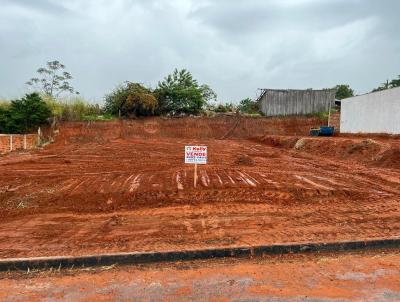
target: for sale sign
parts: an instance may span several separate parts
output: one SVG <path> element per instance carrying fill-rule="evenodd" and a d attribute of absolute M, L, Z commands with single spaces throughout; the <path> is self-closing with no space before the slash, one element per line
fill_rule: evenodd
<path fill-rule="evenodd" d="M 207 164 L 207 146 L 185 146 L 185 163 L 188 164 Z"/>

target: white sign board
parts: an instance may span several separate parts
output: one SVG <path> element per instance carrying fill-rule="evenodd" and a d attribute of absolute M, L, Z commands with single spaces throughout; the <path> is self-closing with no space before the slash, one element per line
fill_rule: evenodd
<path fill-rule="evenodd" d="M 185 146 L 185 163 L 188 164 L 207 164 L 207 146 Z"/>

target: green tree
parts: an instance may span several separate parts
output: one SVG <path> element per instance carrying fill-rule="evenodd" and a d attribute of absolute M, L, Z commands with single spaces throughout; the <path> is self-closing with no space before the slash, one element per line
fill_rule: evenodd
<path fill-rule="evenodd" d="M 391 80 L 389 84 L 390 86 L 390 88 L 400 87 L 400 76 L 399 74 L 397 79 L 395 79 Z"/>
<path fill-rule="evenodd" d="M 70 81 L 72 78 L 71 74 L 65 70 L 65 65 L 61 64 L 58 60 L 53 61 L 47 62 L 46 67 L 38 68 L 37 73 L 41 76 L 31 78 L 26 84 L 34 87 L 39 90 L 43 93 L 49 96 L 54 97 L 58 97 L 61 93 L 66 92 L 80 94 L 71 86 Z"/>
<path fill-rule="evenodd" d="M 371 92 L 376 92 L 385 90 L 391 88 L 390 85 L 389 80 L 387 80 L 387 81 L 383 83 L 378 87 L 372 90 Z"/>
<path fill-rule="evenodd" d="M 9 111 L 8 109 L 2 106 L 0 106 L 0 133 L 9 133 L 8 124 L 10 120 L 10 116 Z"/>
<path fill-rule="evenodd" d="M 383 91 L 384 90 L 393 88 L 400 87 L 400 74 L 397 78 L 390 80 L 392 81 L 387 80 L 378 87 L 372 90 L 371 92 Z"/>
<path fill-rule="evenodd" d="M 1 132 L 12 133 L 28 133 L 36 130 L 37 127 L 48 122 L 51 115 L 51 111 L 46 104 L 36 92 L 31 94 L 28 94 L 23 98 L 11 101 L 11 104 L 8 110 L 4 109 L 0 110 L 0 122 Z"/>
<path fill-rule="evenodd" d="M 159 82 L 156 91 L 160 106 L 160 111 L 163 113 L 177 114 L 181 113 L 192 114 L 196 114 L 200 113 L 208 102 L 217 98 L 215 92 L 207 85 L 199 85 L 197 81 L 193 77 L 190 72 L 184 69 L 180 70 L 175 69 L 173 73 L 165 77 L 163 81 Z"/>
<path fill-rule="evenodd" d="M 338 100 L 347 99 L 345 98 L 353 97 L 354 95 L 354 91 L 349 85 L 343 84 L 342 84 L 335 86 L 336 92 L 335 98 Z"/>
<path fill-rule="evenodd" d="M 139 116 L 154 115 L 158 106 L 158 102 L 155 96 L 151 90 L 138 83 L 127 82 L 123 85 L 120 85 L 116 88 L 109 94 L 105 98 L 105 111 L 111 114 L 116 115 L 120 114 L 122 116 L 132 117 Z"/>
<path fill-rule="evenodd" d="M 238 110 L 242 113 L 246 113 L 250 114 L 259 113 L 259 105 L 257 101 L 253 101 L 252 99 L 248 98 L 241 100 L 238 106 Z"/>

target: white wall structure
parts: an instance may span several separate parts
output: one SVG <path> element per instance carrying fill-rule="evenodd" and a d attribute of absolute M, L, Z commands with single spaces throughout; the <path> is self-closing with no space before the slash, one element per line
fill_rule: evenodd
<path fill-rule="evenodd" d="M 341 120 L 340 125 L 341 129 L 341 133 L 375 133 L 400 134 L 400 87 L 354 97 L 342 100 L 341 105 Z"/>

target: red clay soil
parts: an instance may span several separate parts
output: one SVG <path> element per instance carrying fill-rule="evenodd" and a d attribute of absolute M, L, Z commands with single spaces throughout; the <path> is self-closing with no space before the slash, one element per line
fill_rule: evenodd
<path fill-rule="evenodd" d="M 266 133 L 283 130 L 289 134 L 307 127 L 315 121 L 280 122 L 277 128 L 271 119 L 248 120 L 242 121 L 227 140 L 220 140 L 234 123 L 230 121 L 217 121 L 213 123 L 206 119 L 164 120 L 154 119 L 127 123 L 71 124 L 62 127 L 55 143 L 37 152 L 10 156 L 0 159 L 0 258 L 39 256 L 78 255 L 113 252 L 158 251 L 303 242 L 323 242 L 400 237 L 400 169 L 374 167 L 354 157 L 349 159 L 330 156 L 326 150 L 321 156 L 315 151 L 271 146 L 262 141 L 244 139 L 253 126 L 255 137 L 262 134 L 258 127 L 264 123 Z M 208 146 L 209 165 L 199 167 L 199 187 L 193 189 L 193 167 L 183 164 L 184 145 L 200 144 Z M 315 139 L 320 145 L 342 143 L 344 138 Z M 353 139 L 347 138 L 353 145 L 362 142 L 362 138 Z M 198 127 L 208 124 L 206 135 Z M 385 144 L 395 145 L 399 142 L 388 139 Z"/>
<path fill-rule="evenodd" d="M 121 268 L 105 267 L 101 269 L 87 269 L 18 273 L 0 273 L 0 300 L 12 302 L 21 301 L 72 301 L 76 302 L 93 301 L 274 301 L 278 302 L 289 301 L 296 302 L 331 301 L 381 301 L 396 302 L 400 300 L 400 254 L 396 252 L 381 252 L 377 253 L 316 255 L 287 255 L 283 257 L 269 257 L 264 259 L 216 260 L 125 267 Z"/>
<path fill-rule="evenodd" d="M 263 143 L 271 146 L 280 148 L 293 149 L 300 152 L 309 154 L 343 160 L 348 162 L 363 163 L 371 166 L 395 169 L 400 169 L 400 138 L 372 136 L 372 138 L 361 138 L 357 137 L 349 138 L 344 137 L 326 138 L 301 137 L 266 135 L 267 136 L 257 137 L 252 140 Z"/>

